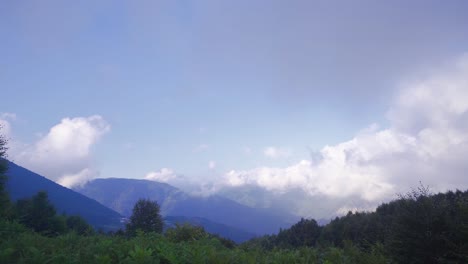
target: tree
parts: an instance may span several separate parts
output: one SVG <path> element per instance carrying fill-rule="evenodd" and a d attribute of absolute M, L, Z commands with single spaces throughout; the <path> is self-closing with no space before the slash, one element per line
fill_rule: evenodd
<path fill-rule="evenodd" d="M 162 233 L 163 227 L 163 222 L 162 218 L 160 214 L 160 208 L 157 202 L 145 199 L 138 200 L 133 209 L 132 215 L 128 224 L 127 225 L 127 231 L 130 235 L 134 235 L 138 229 L 144 232 L 151 232 Z"/>
<path fill-rule="evenodd" d="M 4 136 L 0 134 L 0 157 L 1 159 L 5 159 L 6 157 L 6 151 L 8 150 L 7 145 L 7 140 Z M 0 173 L 4 173 L 6 171 L 6 167 L 0 167 Z M 0 129 L 2 129 L 2 127 L 0 124 Z M 1 170 L 2 168 L 3 170 L 3 171 Z"/>
<path fill-rule="evenodd" d="M 8 194 L 6 190 L 6 184 L 7 178 L 5 174 L 8 168 L 8 164 L 6 158 L 7 144 L 7 140 L 4 136 L 0 134 L 0 206 L 0 218 L 8 218 L 11 214 L 11 203 Z M 2 126 L 0 126 L 1 130 Z"/>
<path fill-rule="evenodd" d="M 430 193 L 428 187 L 421 186 L 405 195 L 400 195 L 398 202 L 398 210 L 395 215 L 387 245 L 389 251 L 397 263 L 468 263 L 468 231 L 467 227 L 468 219 L 468 191 L 464 193 L 461 192 L 441 194 L 434 195 Z"/>
<path fill-rule="evenodd" d="M 314 219 L 305 219 L 301 218 L 299 222 L 293 225 L 288 229 L 280 230 L 276 238 L 276 245 L 285 248 L 311 247 L 315 246 L 321 232 L 321 228 Z"/>
<path fill-rule="evenodd" d="M 41 191 L 34 196 L 30 199 L 22 199 L 17 201 L 16 205 L 17 213 L 20 223 L 21 223 L 39 233 L 46 235 L 52 236 L 60 234 L 66 232 L 66 221 L 65 217 L 57 216 L 55 207 L 49 202 L 47 192 Z"/>
<path fill-rule="evenodd" d="M 66 218 L 66 224 L 68 229 L 76 232 L 77 234 L 82 235 L 88 235 L 93 233 L 94 231 L 92 227 L 80 216 L 76 215 L 72 216 L 70 216 Z"/>
<path fill-rule="evenodd" d="M 209 236 L 207 232 L 205 231 L 203 227 L 199 226 L 195 226 L 188 223 L 181 224 L 177 223 L 176 222 L 176 226 L 173 228 L 168 229 L 165 233 L 165 235 L 168 239 L 169 241 L 177 243 L 185 241 L 193 241 L 208 237 Z"/>

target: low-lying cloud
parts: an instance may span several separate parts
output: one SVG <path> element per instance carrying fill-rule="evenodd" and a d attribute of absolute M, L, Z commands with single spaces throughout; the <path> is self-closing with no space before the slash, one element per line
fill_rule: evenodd
<path fill-rule="evenodd" d="M 159 171 L 157 171 L 149 172 L 145 177 L 145 179 L 155 181 L 167 183 L 172 181 L 173 180 L 177 179 L 177 175 L 176 174 L 172 169 L 167 168 L 163 168 Z"/>
<path fill-rule="evenodd" d="M 304 160 L 285 168 L 262 167 L 249 170 L 232 170 L 225 174 L 223 184 L 229 186 L 255 185 L 271 191 L 284 192 L 298 187 L 310 195 L 324 195 L 331 198 L 358 197 L 368 202 L 378 202 L 393 196 L 396 192 L 402 192 L 411 187 L 417 186 L 419 181 L 438 191 L 449 189 L 468 187 L 468 180 L 466 173 L 468 166 L 466 159 L 468 155 L 468 55 L 465 55 L 453 65 L 442 70 L 438 73 L 403 85 L 391 108 L 388 112 L 389 128 L 381 129 L 374 124 L 363 130 L 350 140 L 336 145 L 323 147 L 319 152 L 319 158 L 315 160 Z M 272 158 L 276 152 L 269 149 Z"/>

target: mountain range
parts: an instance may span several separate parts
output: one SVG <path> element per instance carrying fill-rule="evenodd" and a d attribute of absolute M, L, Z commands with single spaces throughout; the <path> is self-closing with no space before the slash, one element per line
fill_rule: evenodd
<path fill-rule="evenodd" d="M 254 237 L 266 234 L 276 233 L 280 228 L 286 228 L 296 221 L 297 217 L 265 208 L 253 208 L 223 197 L 215 195 L 206 197 L 190 195 L 168 184 L 146 180 L 113 178 L 103 179 L 96 179 L 72 190 L 64 187 L 36 173 L 17 165 L 12 162 L 8 162 L 9 168 L 7 173 L 8 179 L 6 186 L 12 200 L 29 198 L 41 191 L 47 191 L 50 202 L 56 207 L 58 213 L 64 213 L 68 215 L 79 215 L 98 230 L 109 231 L 114 231 L 124 227 L 124 220 L 131 215 L 133 206 L 139 198 L 145 198 L 157 201 L 161 208 L 161 213 L 168 228 L 178 223 L 187 223 L 204 227 L 208 232 L 228 238 L 238 242 L 242 242 Z"/>
<path fill-rule="evenodd" d="M 175 216 L 194 217 L 201 218 L 245 231 L 257 235 L 269 234 L 278 232 L 280 228 L 284 228 L 288 227 L 297 220 L 297 217 L 280 212 L 273 211 L 266 208 L 254 208 L 246 206 L 221 196 L 215 195 L 205 197 L 190 195 L 168 184 L 147 180 L 115 178 L 108 178 L 106 179 L 95 179 L 74 190 L 95 200 L 127 217 L 131 215 L 131 210 L 138 199 L 145 198 L 157 201 L 161 208 L 162 215 L 167 216 Z"/>

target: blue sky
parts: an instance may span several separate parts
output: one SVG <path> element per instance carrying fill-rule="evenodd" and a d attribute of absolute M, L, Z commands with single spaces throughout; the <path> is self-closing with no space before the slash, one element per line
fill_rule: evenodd
<path fill-rule="evenodd" d="M 1 118 L 11 140 L 10 158 L 59 182 L 66 175 L 86 178 L 99 177 L 143 178 L 162 169 L 197 181 L 225 179 L 229 172 L 242 172 L 252 178 L 259 168 L 289 168 L 318 156 L 322 160 L 324 146 L 337 146 L 354 138 L 374 123 L 379 125 L 375 132 L 398 126 L 400 120 L 389 118 L 390 110 L 400 105 L 398 99 L 411 81 L 428 80 L 451 74 L 450 65 L 460 65 L 468 46 L 468 3 L 464 1 L 97 1 L 1 1 L 0 6 L 0 60 Z M 67 149 L 57 150 L 59 142 L 65 142 Z M 390 186 L 397 186 L 397 182 L 387 181 Z M 460 91 L 466 90 L 462 81 Z M 55 161 L 55 165 L 43 165 Z"/>

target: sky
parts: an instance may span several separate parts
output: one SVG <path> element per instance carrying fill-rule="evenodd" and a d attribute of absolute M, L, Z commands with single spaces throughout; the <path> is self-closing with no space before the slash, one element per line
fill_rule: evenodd
<path fill-rule="evenodd" d="M 10 139 L 9 159 L 68 187 L 99 177 L 143 178 L 171 183 L 186 188 L 209 185 L 201 191 L 214 194 L 225 187 L 257 186 L 267 191 L 282 193 L 299 188 L 309 195 L 343 199 L 353 196 L 375 204 L 421 182 L 437 190 L 468 188 L 467 170 L 468 136 L 468 3 L 464 1 L 363 1 L 205 1 L 0 1 L 0 121 L 2 132 Z"/>

